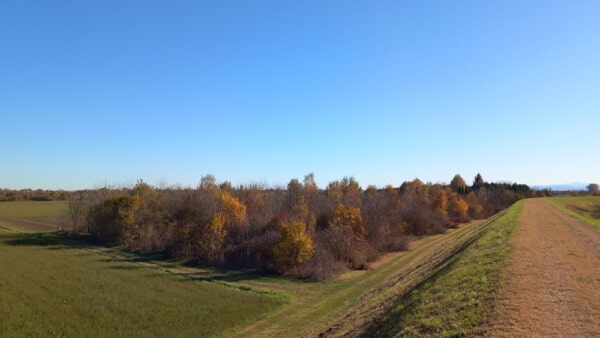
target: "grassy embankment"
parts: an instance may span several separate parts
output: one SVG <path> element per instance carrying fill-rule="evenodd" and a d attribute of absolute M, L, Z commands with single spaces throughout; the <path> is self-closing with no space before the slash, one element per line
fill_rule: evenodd
<path fill-rule="evenodd" d="M 593 227 L 600 228 L 600 196 L 587 196 L 575 197 L 565 196 L 563 197 L 554 197 L 548 198 L 545 200 L 556 208 L 581 221 Z"/>
<path fill-rule="evenodd" d="M 505 214 L 490 225 L 480 238 L 450 260 L 446 266 L 404 297 L 399 299 L 396 307 L 371 327 L 369 335 L 378 336 L 424 336 L 447 337 L 473 334 L 477 326 L 482 324 L 483 316 L 490 313 L 494 295 L 500 284 L 499 271 L 511 250 L 508 239 L 513 231 L 523 208 L 523 200 L 508 209 Z"/>
<path fill-rule="evenodd" d="M 50 202 L 9 202 L 0 204 L 0 223 L 4 225 L 0 231 L 0 334 L 8 336 L 145 336 L 203 336 L 222 335 L 239 325 L 257 320 L 289 301 L 283 294 L 265 293 L 186 278 L 135 259 L 127 259 L 115 249 L 106 249 L 74 242 L 65 241 L 51 233 L 24 233 L 15 228 L 15 223 L 3 223 L 1 218 L 30 218 L 42 219 L 59 215 L 62 209 L 58 204 Z"/>

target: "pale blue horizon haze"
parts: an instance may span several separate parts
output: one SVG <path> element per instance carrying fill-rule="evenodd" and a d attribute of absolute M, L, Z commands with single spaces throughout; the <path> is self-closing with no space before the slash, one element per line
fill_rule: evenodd
<path fill-rule="evenodd" d="M 220 181 L 231 181 L 234 185 L 256 182 L 282 186 L 313 171 L 319 186 L 352 175 L 363 187 L 393 185 L 417 178 L 427 182 L 449 182 L 457 172 L 469 183 L 479 171 L 487 181 L 506 181 L 537 185 L 573 182 L 599 182 L 600 66 L 600 7 L 599 1 L 73 1 L 0 1 L 0 159 L 0 188 L 80 189 L 135 182 L 138 178 L 153 184 L 195 186 L 203 175 L 212 174 Z"/>

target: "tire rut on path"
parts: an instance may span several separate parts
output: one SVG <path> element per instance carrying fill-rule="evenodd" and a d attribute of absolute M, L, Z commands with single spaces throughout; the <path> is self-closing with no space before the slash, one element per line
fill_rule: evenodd
<path fill-rule="evenodd" d="M 512 337 L 523 336 L 531 337 L 564 336 L 600 336 L 600 232 L 561 212 L 551 206 L 542 199 L 530 199 L 525 201 L 524 211 L 511 241 L 514 248 L 507 266 L 504 271 L 505 285 L 498 303 L 497 318 L 492 322 L 487 330 L 487 335 Z"/>

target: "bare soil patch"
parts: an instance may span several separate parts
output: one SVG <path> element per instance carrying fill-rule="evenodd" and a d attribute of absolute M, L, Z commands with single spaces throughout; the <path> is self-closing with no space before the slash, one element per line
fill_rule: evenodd
<path fill-rule="evenodd" d="M 509 259 L 508 265 L 503 271 L 505 284 L 498 302 L 497 317 L 486 330 L 487 335 L 505 337 L 528 337 L 571 336 L 587 337 L 600 335 L 600 231 L 599 231 L 556 209 L 541 199 L 530 199 L 525 201 L 523 213 L 511 241 L 514 249 Z"/>
<path fill-rule="evenodd" d="M 36 219 L 14 218 L 0 218 L 0 223 L 8 225 L 25 232 L 50 232 L 58 230 L 59 226 L 57 221 L 53 219 Z"/>

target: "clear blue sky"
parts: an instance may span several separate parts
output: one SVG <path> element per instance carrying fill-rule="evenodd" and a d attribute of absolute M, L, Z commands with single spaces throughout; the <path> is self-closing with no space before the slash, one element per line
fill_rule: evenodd
<path fill-rule="evenodd" d="M 163 182 L 194 187 L 207 172 L 236 184 L 257 181 L 280 185 L 314 171 L 318 185 L 353 175 L 362 186 L 394 184 L 417 177 L 424 181 L 447 182 L 458 172 L 470 183 L 478 171 L 487 180 L 539 184 L 600 181 L 600 1 L 260 1 L 0 1 L 0 188 L 75 189 L 134 182 L 138 177 L 152 184 Z"/>

